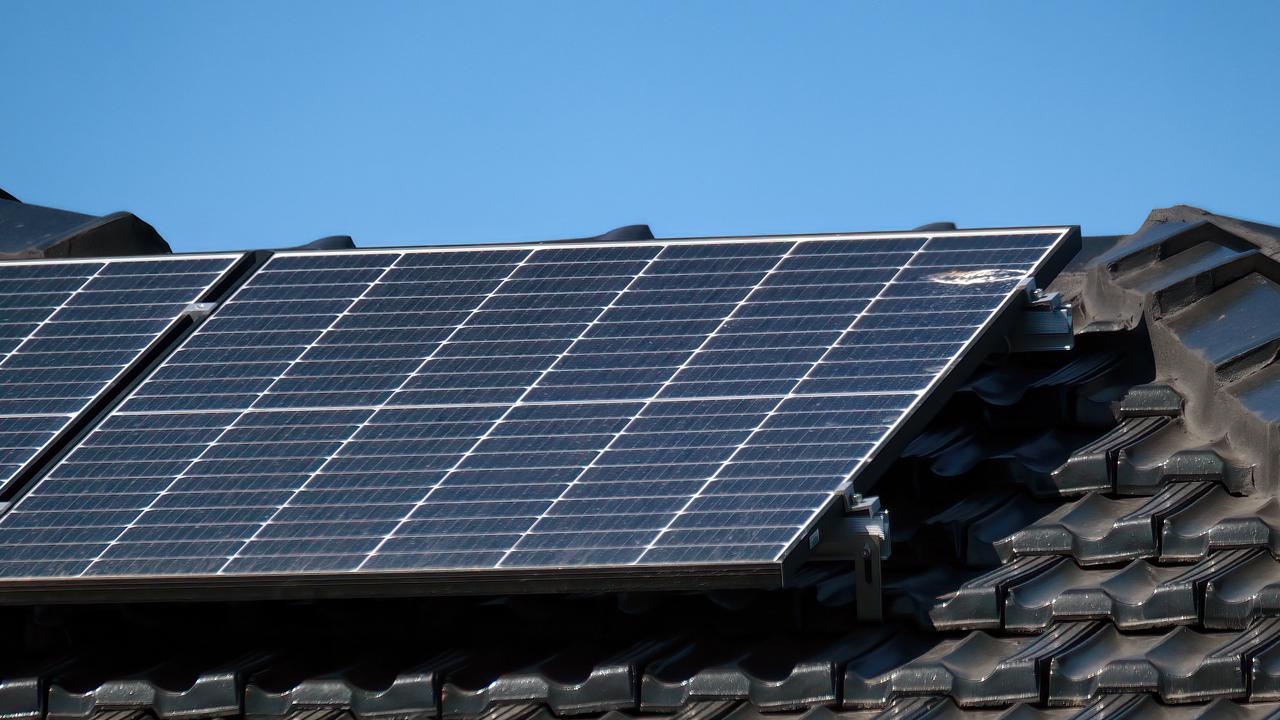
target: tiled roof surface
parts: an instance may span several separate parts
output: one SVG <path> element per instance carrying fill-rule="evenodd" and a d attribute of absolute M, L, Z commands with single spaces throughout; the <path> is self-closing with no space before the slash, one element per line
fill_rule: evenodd
<path fill-rule="evenodd" d="M 1074 304 L 1077 349 L 997 358 L 971 379 L 875 488 L 892 514 L 893 554 L 885 566 L 885 622 L 857 622 L 853 579 L 841 565 L 807 567 L 798 588 L 785 591 L 158 605 L 14 608 L 4 624 L 13 647 L 0 665 L 0 715 L 16 718 L 354 718 L 530 720 L 557 717 L 724 720 L 862 718 L 1259 718 L 1280 717 L 1280 459 L 1280 371 L 1273 362 L 1280 353 L 1280 232 L 1182 207 L 1155 212 L 1134 236 L 1096 240 L 1053 286 Z"/>
<path fill-rule="evenodd" d="M 0 259 L 113 256 L 168 253 L 170 249 L 167 243 L 150 225 L 131 213 L 119 212 L 100 217 L 23 203 L 0 189 Z"/>

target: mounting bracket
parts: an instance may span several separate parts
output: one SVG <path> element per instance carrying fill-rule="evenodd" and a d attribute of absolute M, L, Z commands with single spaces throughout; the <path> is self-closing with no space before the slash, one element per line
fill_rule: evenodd
<path fill-rule="evenodd" d="M 859 620 L 878 621 L 883 619 L 881 564 L 891 553 L 888 512 L 881 508 L 878 497 L 844 494 L 844 506 L 836 521 L 817 531 L 810 538 L 814 559 L 850 561 L 854 563 L 856 611 Z"/>
<path fill-rule="evenodd" d="M 1026 303 L 1017 317 L 1008 337 L 1011 352 L 1038 352 L 1071 350 L 1074 346 L 1074 340 L 1071 305 L 1062 302 L 1061 294 L 1046 292 L 1032 287 L 1027 290 Z"/>

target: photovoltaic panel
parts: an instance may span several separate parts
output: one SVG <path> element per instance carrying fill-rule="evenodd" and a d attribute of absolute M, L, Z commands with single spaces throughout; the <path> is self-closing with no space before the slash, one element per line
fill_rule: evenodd
<path fill-rule="evenodd" d="M 152 257 L 138 259 L 0 262 L 0 491 L 4 489 L 61 435 L 146 349 L 177 322 L 189 304 L 198 300 L 231 266 L 240 255 Z"/>
<path fill-rule="evenodd" d="M 596 570 L 622 575 L 666 568 L 777 568 L 958 360 L 1075 234 L 1070 229 L 277 253 L 0 520 L 0 576 L 16 581 L 178 579 L 231 584 L 285 578 L 471 577 Z"/>

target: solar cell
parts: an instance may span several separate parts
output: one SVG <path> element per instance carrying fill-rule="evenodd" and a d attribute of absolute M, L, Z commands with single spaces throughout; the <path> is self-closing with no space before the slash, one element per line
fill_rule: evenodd
<path fill-rule="evenodd" d="M 277 253 L 0 520 L 0 576 L 16 580 L 179 578 L 235 581 L 296 575 L 366 577 L 606 569 L 619 574 L 683 567 L 776 568 L 964 355 L 1033 276 L 1046 270 L 1074 229 L 1000 231 Z"/>
<path fill-rule="evenodd" d="M 0 411 L 0 491 L 7 490 L 16 477 L 56 440 L 106 389 L 181 317 L 189 304 L 200 299 L 240 256 L 222 255 L 110 260 L 0 262 Z"/>

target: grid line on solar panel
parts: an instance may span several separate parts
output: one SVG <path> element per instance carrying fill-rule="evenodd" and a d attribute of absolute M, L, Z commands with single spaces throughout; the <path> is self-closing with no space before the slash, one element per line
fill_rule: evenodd
<path fill-rule="evenodd" d="M 671 518 L 652 538 L 645 546 L 643 551 L 632 563 L 639 563 L 660 544 L 663 539 L 704 493 L 708 487 L 718 479 L 721 469 L 706 479 Z M 863 313 L 856 314 L 842 333 L 805 372 L 800 379 L 797 386 L 808 380 L 815 369 L 824 362 L 833 349 L 841 344 L 842 340 L 855 329 Z M 752 438 L 764 428 L 783 402 L 779 400 L 779 404 L 770 410 L 741 442 L 722 468 L 733 462 L 739 453 L 750 445 Z M 911 264 L 914 259 L 927 247 L 929 241 L 924 241 L 911 255 L 891 278 L 886 283 L 867 307 L 871 307 Z M 864 456 L 857 459 L 857 464 L 848 473 L 854 474 L 865 458 Z M 821 507 L 816 507 L 812 510 L 814 515 L 821 511 Z M 812 519 L 812 515 L 805 523 Z"/>
<path fill-rule="evenodd" d="M 153 508 L 164 496 L 165 492 L 175 484 L 181 481 L 184 476 L 185 468 L 183 473 L 179 473 L 172 483 L 171 483 L 142 508 L 139 519 Z M 217 437 L 216 436 L 213 440 L 200 455 L 195 456 L 197 460 L 209 449 L 216 447 L 217 441 L 236 424 L 233 420 Z M 94 564 L 107 554 L 119 538 L 112 540 L 86 569 L 85 572 L 90 572 Z M 372 288 L 380 278 L 386 275 L 395 266 L 394 262 L 380 272 L 367 287 Z M 328 328 L 331 328 L 344 317 L 350 308 L 350 305 L 338 314 L 330 324 Z M 364 296 L 364 292 L 353 300 L 352 305 Z M 279 377 L 283 377 L 288 371 L 288 364 Z"/>
<path fill-rule="evenodd" d="M 644 264 L 604 307 L 592 317 L 563 351 L 557 354 L 556 359 L 544 368 L 505 412 L 496 419 L 458 458 L 449 469 L 437 481 L 382 538 L 369 553 L 369 557 L 373 556 L 389 541 L 411 516 L 417 507 L 430 501 L 432 496 L 448 477 L 450 472 L 456 471 L 468 458 L 474 454 L 479 446 L 489 439 L 494 429 L 508 417 L 513 409 L 522 403 L 528 395 L 586 335 L 615 305 L 616 301 L 633 286 L 654 264 L 655 260 L 661 256 L 660 249 L 645 260 Z M 413 376 L 409 376 L 396 390 L 401 390 L 407 386 Z M 355 569 L 360 570 L 367 561 L 362 561 Z M 352 437 L 359 433 L 359 429 L 349 437 Z M 349 438 L 341 447 L 346 447 Z M 415 372 L 422 371 L 421 365 Z M 368 418 L 362 426 L 368 423 Z"/>
<path fill-rule="evenodd" d="M 436 350 L 428 354 L 426 358 L 393 389 L 392 394 L 404 388 L 413 376 L 429 363 L 435 357 L 436 351 L 450 340 L 483 305 L 485 301 L 481 303 L 471 310 L 464 319 L 455 326 L 453 332 L 446 336 Z M 361 428 L 373 417 L 373 412 L 360 423 L 354 432 L 340 442 L 329 454 L 317 470 L 317 474 L 323 471 L 324 467 L 338 455 L 354 435 L 359 433 Z M 523 268 L 525 262 L 533 253 L 529 253 L 520 259 L 491 291 L 488 296 L 495 294 Z M 230 556 L 220 570 L 235 561 L 239 556 L 240 551 L 258 538 L 259 533 L 255 532 L 238 551 Z M 301 492 L 306 489 L 307 482 L 304 482 L 280 507 L 281 512 Z M 260 527 L 265 528 L 280 513 L 276 512 Z"/>
<path fill-rule="evenodd" d="M 792 244 L 767 269 L 764 274 L 759 276 L 740 302 L 735 305 L 725 318 L 716 325 L 716 329 L 705 335 L 705 338 L 668 377 L 654 394 L 654 397 L 660 396 L 674 379 L 690 365 L 688 364 L 725 323 L 731 321 L 738 309 L 771 277 L 776 274 L 779 268 L 789 257 L 796 245 Z M 520 533 L 520 537 L 508 547 L 494 565 L 500 567 L 511 554 L 519 549 L 526 536 L 537 528 L 539 523 L 555 509 L 578 484 L 583 476 L 593 468 L 600 457 L 596 456 L 591 459 L 581 472 L 575 475 L 553 499 L 550 506 L 524 531 Z M 421 500 L 417 501 L 405 516 L 385 535 L 383 540 L 370 553 L 357 569 L 361 568 L 384 547 L 386 543 L 396 536 L 397 531 L 406 523 L 417 509 L 432 500 L 432 495 L 440 488 L 448 476 L 441 479 Z M 645 404 L 634 417 L 616 431 L 601 451 L 600 456 L 610 450 L 631 425 L 633 420 L 644 412 Z M 490 435 L 486 434 L 470 449 L 471 453 Z M 614 306 L 613 302 L 606 308 L 605 313 Z M 643 269 L 635 278 L 639 279 L 644 273 Z M 530 390 L 537 385 L 536 381 L 529 386 Z M 452 468 L 457 469 L 465 458 Z M 546 376 L 545 372 L 539 377 L 539 381 Z M 555 368 L 555 362 L 547 370 Z M 566 354 L 572 349 L 572 345 L 566 351 Z M 615 301 L 622 296 L 620 292 Z M 662 257 L 660 253 L 654 257 Z M 630 289 L 630 285 L 622 291 Z"/>
<path fill-rule="evenodd" d="M 0 405 L 0 488 L 6 487 L 133 363 L 145 350 L 175 322 L 189 303 L 196 301 L 219 279 L 240 256 L 216 255 L 178 259 L 144 258 L 0 263 L 0 386 L 4 390 Z"/>
<path fill-rule="evenodd" d="M 27 498 L 0 522 L 0 546 L 17 537 L 44 537 L 47 553 L 28 545 L 29 560 L 0 560 L 0 574 L 9 576 L 413 571 L 644 564 L 775 562 L 819 511 L 1049 251 L 1062 232 L 1031 231 L 990 237 L 954 233 L 934 244 L 925 233 L 872 237 L 787 238 L 276 255 Z"/>

